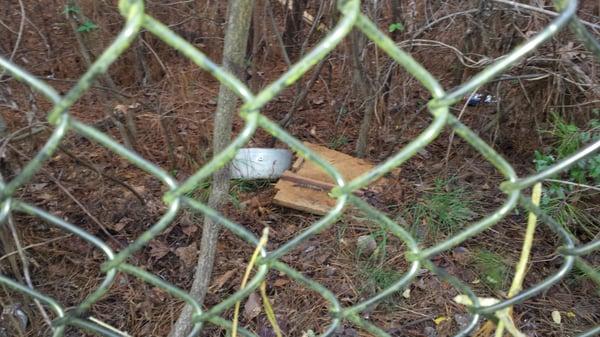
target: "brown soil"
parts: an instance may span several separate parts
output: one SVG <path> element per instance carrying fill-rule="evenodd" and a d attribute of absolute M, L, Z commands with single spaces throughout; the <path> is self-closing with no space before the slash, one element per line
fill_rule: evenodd
<path fill-rule="evenodd" d="M 138 154 L 174 174 L 181 182 L 211 158 L 212 120 L 218 89 L 218 82 L 146 32 L 142 35 L 153 51 L 143 50 L 151 75 L 143 86 L 135 69 L 136 53 L 128 50 L 109 70 L 122 95 L 113 93 L 100 82 L 70 109 L 74 117 L 90 124 L 102 121 L 115 105 L 141 103 L 136 113 Z M 161 199 L 165 189 L 159 181 L 112 152 L 71 132 L 62 146 L 30 183 L 19 189 L 15 196 L 78 226 L 108 243 L 115 251 L 123 248 L 151 226 L 166 211 Z M 500 96 L 503 112 L 498 125 L 491 123 L 497 115 L 495 106 L 468 107 L 460 120 L 478 132 L 512 163 L 520 175 L 533 173 L 533 151 L 548 144 L 533 131 L 546 125 L 549 107 L 561 105 L 561 113 L 582 124 L 599 104 L 578 104 L 591 98 L 564 83 L 558 86 L 554 76 L 536 82 L 505 81 L 501 87 L 490 85 L 480 89 Z M 360 302 L 381 290 L 375 272 L 405 272 L 408 264 L 404 258 L 405 246 L 399 239 L 388 234 L 383 250 L 374 258 L 357 253 L 356 237 L 380 232 L 379 227 L 356 210 L 349 210 L 334 226 L 302 243 L 282 260 L 332 291 L 345 307 Z M 501 204 L 504 196 L 497 188 L 503 177 L 467 144 L 455 136 L 446 162 L 450 133 L 446 130 L 436 141 L 402 166 L 400 174 L 393 175 L 376 205 L 389 216 L 419 231 L 423 226 L 406 211 L 423 200 L 424 195 L 434 190 L 436 177 L 453 181 L 446 189 L 464 188 L 472 204 L 472 220 L 480 218 Z M 26 252 L 34 287 L 68 307 L 78 305 L 104 278 L 99 269 L 105 258 L 94 246 L 35 217 L 17 213 L 13 215 L 22 246 L 29 246 Z M 352 154 L 357 140 L 361 103 L 354 100 L 345 44 L 337 48 L 288 129 L 295 137 Z M 72 32 L 60 8 L 48 1 L 26 2 L 28 17 L 37 27 L 27 25 L 14 62 L 47 81 L 60 93 L 66 93 L 86 69 Z M 431 329 L 439 336 L 453 336 L 466 312 L 452 300 L 459 292 L 425 270 L 410 287 L 410 296 L 395 295 L 361 315 L 396 336 L 426 336 Z M 590 279 L 571 275 L 540 295 L 515 307 L 516 324 L 531 336 L 572 336 L 600 323 L 600 296 Z M 183 303 L 133 277 L 120 275 L 108 294 L 92 308 L 90 315 L 135 336 L 166 336 Z M 367 159 L 379 163 L 400 149 L 428 126 L 431 117 L 420 109 L 430 95 L 403 71 L 398 69 L 389 97 L 389 106 L 376 113 Z M 435 258 L 434 263 L 468 283 L 480 297 L 502 297 L 506 294 L 484 282 L 481 270 L 475 267 L 475 252 L 483 249 L 501 254 L 511 272 L 518 258 L 526 219 L 523 212 L 511 215 L 489 230 Z M 200 238 L 202 217 L 183 210 L 170 227 L 128 261 L 185 290 L 190 288 L 195 263 L 193 259 Z M 279 247 L 319 218 L 272 205 L 273 183 L 234 184 L 224 215 L 259 235 L 264 226 L 271 227 L 269 250 Z M 330 321 L 326 300 L 275 271 L 268 275 L 268 292 L 281 326 L 287 336 L 300 336 L 309 329 L 321 333 Z M 540 16 L 528 25 L 531 16 L 515 16 L 514 12 L 506 11 L 480 19 L 486 30 L 476 30 L 470 53 L 499 57 L 521 42 L 523 36 L 549 22 Z M 248 259 L 254 248 L 225 230 L 221 233 L 213 281 L 204 305 L 213 306 L 238 289 Z M 187 4 L 163 5 L 155 2 L 147 10 L 218 60 L 222 42 L 220 21 L 218 35 L 202 36 L 194 32 L 207 23 L 190 15 Z M 32 111 L 41 124 L 52 105 L 6 75 L 1 82 L 10 93 L 0 110 L 10 132 L 29 126 L 25 112 Z M 455 66 L 458 57 L 446 48 L 414 46 L 408 49 L 447 89 L 464 82 L 481 70 Z M 542 224 L 536 232 L 531 266 L 523 288 L 530 287 L 558 269 L 562 262 L 555 249 L 562 243 Z M 103 2 L 81 1 L 82 11 L 101 28 L 92 32 L 93 50 L 97 55 L 122 27 L 116 7 Z M 49 134 L 45 131 L 8 143 L 2 155 L 4 180 L 10 180 L 43 145 Z M 263 56 L 256 58 L 258 73 L 251 81 L 261 88 L 287 70 L 273 36 L 268 36 Z M 31 320 L 24 337 L 50 335 L 47 328 L 32 301 L 3 286 L 0 295 L 1 305 L 20 304 Z M 460 15 L 455 22 L 436 25 L 418 37 L 465 48 L 463 36 L 473 27 Z M 295 90 L 291 87 L 261 111 L 272 120 L 281 120 L 292 104 Z M 0 11 L 0 19 L 14 30 L 19 26 L 19 1 L 13 0 Z M 242 318 L 241 324 L 262 336 L 274 336 L 263 313 L 250 320 Z M 538 58 L 550 57 L 573 37 L 565 33 L 535 53 Z M 566 69 L 551 69 L 533 61 L 511 69 L 511 74 L 546 70 L 559 73 Z M 0 25 L 0 48 L 4 56 L 14 45 L 16 36 Z M 436 17 L 476 6 L 474 1 L 460 5 L 445 4 L 433 9 Z M 13 270 L 9 257 L 0 258 L 1 274 L 21 278 L 21 269 Z M 365 332 L 346 323 L 335 336 L 370 336 Z M 130 190 L 90 169 L 89 164 L 133 188 L 144 199 L 145 205 Z M 164 115 L 174 149 L 174 158 L 169 158 L 160 113 Z M 259 130 L 248 146 L 267 146 L 272 136 Z M 598 9 L 590 4 L 581 9 L 582 18 L 598 23 Z M 424 232 L 422 246 L 430 246 L 443 239 L 445 234 Z M 591 74 L 599 68 L 589 55 L 582 67 Z M 383 30 L 393 21 L 386 8 L 379 23 Z M 103 130 L 114 139 L 122 140 L 117 128 L 110 125 Z M 224 336 L 223 330 L 208 326 L 204 336 Z M 563 312 L 563 324 L 552 323 L 551 311 Z M 282 23 L 283 11 L 273 2 L 277 23 Z M 585 257 L 591 264 L 600 265 L 599 253 Z M 69 329 L 67 336 L 85 336 L 80 330 Z M 234 132 L 240 131 L 244 123 L 238 118 L 234 123 Z M 206 189 L 197 191 L 193 196 L 206 199 Z M 1 324 L 18 335 L 6 319 Z M 417 25 L 424 26 L 426 18 L 417 17 Z M 433 321 L 440 317 L 450 318 L 438 324 Z M 232 318 L 232 308 L 222 316 Z M 459 115 L 462 103 L 453 112 Z"/>

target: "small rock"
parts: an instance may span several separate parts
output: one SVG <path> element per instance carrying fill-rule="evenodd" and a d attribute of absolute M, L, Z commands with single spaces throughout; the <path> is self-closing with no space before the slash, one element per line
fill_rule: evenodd
<path fill-rule="evenodd" d="M 362 235 L 357 238 L 357 248 L 360 254 L 370 255 L 374 252 L 377 247 L 377 244 L 374 238 L 370 235 Z"/>
<path fill-rule="evenodd" d="M 430 326 L 428 326 L 424 328 L 424 334 L 428 337 L 437 337 L 437 332 L 435 328 Z"/>
<path fill-rule="evenodd" d="M 18 323 L 18 327 L 19 331 L 25 331 L 28 325 L 29 319 L 27 315 L 21 308 L 21 303 L 16 303 L 18 304 L 13 304 L 3 307 L 0 318 L 0 321 L 10 321 Z M 7 332 L 3 327 L 0 330 L 0 337 Z"/>
<path fill-rule="evenodd" d="M 422 268 L 417 272 L 417 276 L 421 276 L 428 275 L 430 273 L 428 269 Z"/>
<path fill-rule="evenodd" d="M 244 318 L 248 321 L 250 321 L 259 315 L 261 311 L 262 303 L 261 299 L 257 293 L 252 293 L 248 298 L 244 306 L 244 310 L 243 314 Z"/>
<path fill-rule="evenodd" d="M 396 222 L 401 226 L 405 228 L 408 228 L 409 226 L 408 222 L 402 215 L 398 215 L 395 219 Z"/>
<path fill-rule="evenodd" d="M 340 326 L 334 332 L 333 337 L 357 337 L 359 336 L 358 331 L 353 328 Z"/>
<path fill-rule="evenodd" d="M 431 158 L 431 153 L 428 151 L 424 149 L 422 149 L 418 151 L 418 154 L 425 159 L 427 159 Z"/>
<path fill-rule="evenodd" d="M 315 250 L 316 248 L 316 246 L 312 245 L 310 246 L 308 246 L 304 251 L 305 254 L 309 253 Z"/>
<path fill-rule="evenodd" d="M 459 264 L 460 265 L 465 265 L 469 263 L 471 259 L 469 250 L 468 250 L 464 247 L 459 246 L 454 249 L 453 248 L 452 255 L 453 261 Z"/>
<path fill-rule="evenodd" d="M 337 270 L 336 268 L 329 265 L 328 264 L 325 268 L 325 275 L 329 277 L 333 276 L 335 275 Z"/>
<path fill-rule="evenodd" d="M 461 330 L 465 329 L 468 325 L 470 321 L 470 316 L 466 314 L 455 314 L 454 316 L 454 320 L 455 320 L 460 330 Z"/>

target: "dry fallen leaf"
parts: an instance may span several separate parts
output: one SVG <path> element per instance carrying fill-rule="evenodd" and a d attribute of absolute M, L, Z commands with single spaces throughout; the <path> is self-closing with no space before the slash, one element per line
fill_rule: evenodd
<path fill-rule="evenodd" d="M 137 193 L 141 195 L 146 193 L 146 186 L 141 185 L 139 186 L 133 186 L 133 188 Z"/>
<path fill-rule="evenodd" d="M 209 292 L 210 291 L 214 293 L 220 290 L 231 278 L 235 273 L 237 269 L 232 269 L 219 276 L 213 283 L 209 288 Z"/>
<path fill-rule="evenodd" d="M 157 287 L 153 287 L 151 291 L 152 295 L 150 299 L 153 302 L 159 304 L 165 303 L 165 300 L 166 302 L 168 296 L 166 292 L 163 290 Z"/>
<path fill-rule="evenodd" d="M 437 326 L 438 325 L 447 320 L 449 320 L 449 318 L 445 316 L 440 316 L 436 318 L 435 317 L 434 322 Z"/>
<path fill-rule="evenodd" d="M 133 219 L 126 217 L 122 217 L 117 223 L 113 224 L 110 223 L 106 225 L 108 226 L 108 227 L 118 232 L 122 231 L 126 226 L 133 223 L 134 221 Z"/>
<path fill-rule="evenodd" d="M 39 191 L 45 188 L 48 184 L 46 183 L 40 183 L 36 184 L 30 184 L 29 186 L 32 191 Z"/>
<path fill-rule="evenodd" d="M 178 248 L 175 250 L 175 254 L 181 259 L 184 264 L 185 267 L 191 267 L 196 263 L 197 257 L 197 248 L 195 243 L 192 244 L 186 247 L 182 247 Z"/>
<path fill-rule="evenodd" d="M 251 293 L 246 302 L 244 306 L 244 310 L 243 314 L 246 320 L 249 321 L 253 319 L 259 315 L 261 311 L 261 307 L 262 307 L 260 296 L 259 296 L 254 292 L 252 293 Z"/>
<path fill-rule="evenodd" d="M 281 287 L 289 283 L 289 280 L 285 278 L 277 278 L 272 284 L 272 286 L 277 287 Z"/>
<path fill-rule="evenodd" d="M 192 225 L 188 226 L 182 227 L 182 231 L 185 235 L 189 237 L 193 235 L 198 229 L 198 227 L 194 225 Z"/>
<path fill-rule="evenodd" d="M 150 252 L 150 256 L 156 258 L 156 259 L 160 259 L 170 252 L 170 248 L 164 243 L 161 241 L 157 240 L 153 240 L 149 242 Z"/>
<path fill-rule="evenodd" d="M 42 193 L 37 194 L 37 197 L 45 201 L 50 200 L 54 197 L 49 193 L 44 192 Z"/>

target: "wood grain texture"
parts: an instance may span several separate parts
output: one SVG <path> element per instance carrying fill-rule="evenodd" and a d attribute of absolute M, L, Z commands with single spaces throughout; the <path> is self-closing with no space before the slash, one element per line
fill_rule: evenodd
<path fill-rule="evenodd" d="M 283 177 L 300 177 L 305 179 L 280 179 L 275 186 L 277 193 L 274 198 L 274 203 L 278 205 L 319 215 L 325 215 L 335 204 L 335 199 L 328 195 L 329 189 L 325 190 L 325 187 L 334 186 L 334 179 L 314 163 L 300 158 L 298 158 L 292 167 L 292 171 L 286 171 Z M 348 155 L 325 147 L 310 143 L 304 142 L 305 145 L 333 166 L 339 171 L 347 182 L 372 169 L 374 165 L 362 159 L 356 158 Z M 302 180 L 308 182 L 303 184 Z"/>

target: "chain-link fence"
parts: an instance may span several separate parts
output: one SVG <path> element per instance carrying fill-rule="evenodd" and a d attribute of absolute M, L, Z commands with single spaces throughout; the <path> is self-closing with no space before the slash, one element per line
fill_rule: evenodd
<path fill-rule="evenodd" d="M 423 266 L 450 283 L 461 293 L 468 295 L 472 302 L 470 323 L 455 336 L 465 336 L 476 327 L 482 316 L 491 316 L 497 311 L 522 302 L 542 292 L 565 277 L 575 265 L 600 285 L 600 273 L 580 257 L 600 249 L 600 240 L 580 244 L 562 226 L 545 214 L 522 194 L 523 190 L 574 165 L 600 148 L 599 140 L 560 162 L 535 175 L 519 178 L 506 160 L 449 112 L 449 106 L 498 75 L 568 25 L 575 34 L 594 55 L 600 58 L 600 45 L 576 17 L 577 0 L 554 0 L 560 13 L 545 29 L 452 91 L 446 92 L 432 75 L 408 54 L 400 49 L 361 12 L 359 0 L 341 0 L 337 6 L 342 15 L 340 21 L 318 45 L 285 73 L 256 95 L 243 83 L 207 58 L 204 54 L 149 15 L 145 14 L 143 0 L 120 0 L 119 7 L 127 22 L 119 35 L 65 96 L 60 96 L 51 86 L 0 56 L 0 67 L 16 78 L 38 91 L 54 104 L 47 117 L 54 130 L 44 146 L 12 181 L 0 182 L 1 200 L 0 223 L 5 224 L 11 212 L 23 212 L 40 218 L 91 243 L 107 256 L 101 270 L 105 275 L 101 284 L 74 309 L 69 311 L 53 298 L 0 274 L 0 284 L 40 301 L 55 313 L 53 336 L 63 336 L 66 326 L 74 326 L 103 336 L 121 336 L 108 326 L 86 316 L 85 312 L 108 292 L 118 273 L 127 273 L 155 286 L 184 301 L 194 308 L 192 336 L 199 334 L 207 322 L 230 329 L 233 323 L 218 316 L 245 298 L 261 284 L 270 270 L 276 270 L 321 295 L 329 304 L 331 320 L 323 335 L 330 335 L 344 322 L 350 322 L 373 335 L 388 336 L 386 332 L 359 315 L 370 306 L 406 287 L 415 279 Z M 206 311 L 188 293 L 137 267 L 127 263 L 127 259 L 162 232 L 184 208 L 199 212 L 217 221 L 231 232 L 253 245 L 257 245 L 260 239 L 240 225 L 229 220 L 215 210 L 188 195 L 191 191 L 230 161 L 241 147 L 246 144 L 258 128 L 262 128 L 286 144 L 307 160 L 313 161 L 333 178 L 338 185 L 330 192 L 338 201 L 331 211 L 294 238 L 273 251 L 261 250 L 257 271 L 245 287 Z M 239 113 L 245 122 L 244 128 L 228 147 L 180 185 L 164 170 L 121 145 L 103 133 L 75 119 L 68 110 L 134 41 L 141 29 L 147 30 L 183 54 L 238 95 L 244 102 Z M 396 154 L 360 177 L 348 182 L 343 179 L 339 172 L 275 123 L 260 113 L 262 107 L 301 77 L 339 44 L 353 28 L 357 28 L 420 82 L 433 96 L 428 106 L 434 119 L 426 129 Z M 15 191 L 25 185 L 55 151 L 68 132 L 74 132 L 107 148 L 160 180 L 170 190 L 162 197 L 168 211 L 129 246 L 117 253 L 101 240 L 72 224 L 26 202 L 13 198 Z M 407 230 L 353 194 L 402 164 L 435 139 L 446 126 L 450 127 L 498 170 L 507 180 L 499 186 L 507 197 L 501 207 L 448 239 L 431 247 L 422 248 Z M 482 306 L 474 293 L 465 283 L 445 273 L 431 262 L 431 258 L 490 228 L 513 210 L 519 204 L 535 214 L 564 242 L 559 252 L 563 260 L 562 266 L 551 276 L 513 297 L 488 306 Z M 350 307 L 343 307 L 332 292 L 281 261 L 281 257 L 315 234 L 333 225 L 343 212 L 347 204 L 352 204 L 404 242 L 408 249 L 406 259 L 411 263 L 408 271 L 390 286 L 376 295 Z M 599 325 L 579 336 L 592 336 L 600 333 Z M 239 329 L 244 336 L 255 336 L 251 331 Z"/>

